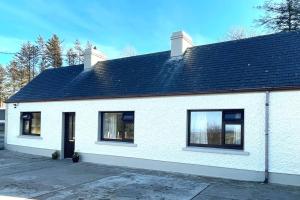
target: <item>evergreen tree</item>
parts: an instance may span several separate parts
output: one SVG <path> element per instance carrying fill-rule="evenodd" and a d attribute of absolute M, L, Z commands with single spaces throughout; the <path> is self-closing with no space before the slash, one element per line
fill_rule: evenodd
<path fill-rule="evenodd" d="M 265 15 L 261 18 L 257 20 L 258 25 L 265 27 L 270 30 L 275 31 L 292 31 L 299 30 L 300 28 L 300 0 L 281 0 L 281 2 L 276 1 L 272 0 L 266 0 L 264 4 L 261 6 L 256 7 L 265 11 Z"/>
<path fill-rule="evenodd" d="M 39 70 L 40 72 L 46 69 L 47 67 L 48 69 L 47 60 L 47 49 L 45 41 L 42 36 L 38 36 L 37 41 L 36 39 L 36 43 L 38 48 L 39 60 L 38 66 L 39 64 Z"/>
<path fill-rule="evenodd" d="M 46 51 L 48 66 L 57 67 L 61 67 L 63 63 L 62 56 L 62 51 L 61 42 L 57 35 L 55 34 L 47 41 L 46 46 Z"/>

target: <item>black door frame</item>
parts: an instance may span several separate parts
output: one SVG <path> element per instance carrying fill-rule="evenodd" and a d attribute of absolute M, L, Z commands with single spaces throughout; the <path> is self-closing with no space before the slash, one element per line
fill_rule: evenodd
<path fill-rule="evenodd" d="M 76 117 L 76 113 L 74 112 L 63 112 L 62 115 L 62 133 L 62 145 L 61 158 L 70 158 L 73 153 L 75 149 L 75 139 L 73 139 L 73 141 L 71 143 L 74 143 L 70 145 L 70 143 L 71 142 L 67 143 L 66 139 L 67 141 L 69 135 L 66 135 L 66 130 L 68 127 L 66 119 L 66 116 L 72 114 L 73 116 L 73 130 L 73 134 L 75 138 Z M 72 148 L 67 150 L 66 148 Z M 70 152 L 68 152 L 69 150 Z M 71 154 L 69 153 L 71 152 Z"/>

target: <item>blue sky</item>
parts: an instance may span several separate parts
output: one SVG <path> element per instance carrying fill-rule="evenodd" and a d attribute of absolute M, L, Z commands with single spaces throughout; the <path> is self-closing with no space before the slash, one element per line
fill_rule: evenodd
<path fill-rule="evenodd" d="M 124 48 L 129 47 L 136 49 L 137 54 L 141 54 L 160 51 L 168 50 L 170 45 L 170 36 L 172 32 L 179 30 L 183 30 L 193 37 L 194 44 L 198 45 L 217 42 L 223 39 L 227 31 L 235 27 L 243 27 L 247 29 L 257 28 L 253 26 L 253 20 L 260 16 L 261 12 L 255 9 L 254 6 L 262 4 L 264 0 L 168 0 L 111 0 L 109 1 L 99 0 L 11 0 L 9 1 L 0 1 L 0 51 L 17 52 L 22 42 L 29 41 L 34 41 L 38 35 L 48 38 L 55 32 L 63 41 L 63 46 L 66 50 L 77 39 L 84 42 L 88 40 L 90 41 L 111 58 L 119 57 Z M 11 56 L 0 54 L 0 63 L 5 64 L 11 59 Z"/>

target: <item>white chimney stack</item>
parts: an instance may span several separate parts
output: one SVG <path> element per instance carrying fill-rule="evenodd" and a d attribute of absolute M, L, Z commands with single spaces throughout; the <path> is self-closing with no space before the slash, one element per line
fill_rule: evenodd
<path fill-rule="evenodd" d="M 171 37 L 171 57 L 179 56 L 183 55 L 187 48 L 191 47 L 193 46 L 192 42 L 192 38 L 186 33 L 183 31 L 177 31 L 179 32 L 174 32 Z"/>
<path fill-rule="evenodd" d="M 97 62 L 106 60 L 106 56 L 101 52 L 99 51 L 95 48 L 87 48 L 84 52 L 84 67 L 85 71 L 87 69 L 91 69 Z"/>

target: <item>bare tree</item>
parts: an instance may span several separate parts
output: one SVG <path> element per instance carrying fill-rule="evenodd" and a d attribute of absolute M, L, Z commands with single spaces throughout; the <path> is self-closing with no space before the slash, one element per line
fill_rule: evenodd
<path fill-rule="evenodd" d="M 227 41 L 243 39 L 256 36 L 257 35 L 254 31 L 250 31 L 242 27 L 233 27 L 235 28 L 231 28 L 227 33 L 224 40 Z"/>
<path fill-rule="evenodd" d="M 77 61 L 76 62 L 77 55 L 75 51 L 74 52 L 73 48 L 71 48 L 67 51 L 66 56 L 65 62 L 66 61 L 68 65 L 75 65 Z"/>
<path fill-rule="evenodd" d="M 19 90 L 22 86 L 22 73 L 18 66 L 17 62 L 14 60 L 12 60 L 7 67 L 7 72 L 6 72 L 8 95 L 9 96 L 13 94 Z"/>
<path fill-rule="evenodd" d="M 82 64 L 84 61 L 84 56 L 83 54 L 84 50 L 82 49 L 80 41 L 77 39 L 76 40 L 74 43 L 74 48 L 76 55 L 76 59 L 75 57 L 76 62 L 74 63 L 78 64 Z"/>
<path fill-rule="evenodd" d="M 126 47 L 122 50 L 122 51 L 120 56 L 123 57 L 127 57 L 134 56 L 138 53 L 136 53 L 136 49 L 132 46 L 128 46 Z"/>
<path fill-rule="evenodd" d="M 84 50 L 82 49 L 80 41 L 77 38 L 74 43 L 74 46 L 67 50 L 66 57 L 65 61 L 66 61 L 68 65 L 73 65 L 82 64 L 84 61 Z M 86 44 L 89 45 L 89 43 Z"/>
<path fill-rule="evenodd" d="M 39 61 L 38 47 L 34 45 L 29 42 L 26 42 L 28 43 L 24 43 L 21 47 L 21 49 L 15 56 L 15 60 L 16 62 L 23 74 L 23 79 L 25 84 L 30 81 L 35 77 L 38 72 L 37 71 L 37 65 Z"/>
<path fill-rule="evenodd" d="M 85 49 L 88 49 L 93 47 L 93 44 L 89 41 L 87 41 L 86 44 Z"/>
<path fill-rule="evenodd" d="M 0 106 L 2 106 L 4 101 L 5 101 L 7 97 L 6 84 L 6 72 L 5 68 L 1 65 L 0 66 Z"/>

